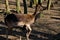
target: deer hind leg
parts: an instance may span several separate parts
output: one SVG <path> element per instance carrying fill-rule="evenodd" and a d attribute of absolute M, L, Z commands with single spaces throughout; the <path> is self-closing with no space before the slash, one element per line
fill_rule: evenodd
<path fill-rule="evenodd" d="M 8 28 L 6 30 L 6 40 L 8 40 L 9 35 L 8 37 L 8 31 L 12 30 L 12 27 L 8 26 Z M 12 35 L 12 32 L 11 33 Z"/>
<path fill-rule="evenodd" d="M 32 30 L 30 26 L 31 25 L 26 25 L 27 34 L 26 32 L 26 34 L 27 40 L 29 40 L 29 36 L 30 36 Z"/>
<path fill-rule="evenodd" d="M 6 40 L 8 40 L 8 30 L 6 28 Z"/>

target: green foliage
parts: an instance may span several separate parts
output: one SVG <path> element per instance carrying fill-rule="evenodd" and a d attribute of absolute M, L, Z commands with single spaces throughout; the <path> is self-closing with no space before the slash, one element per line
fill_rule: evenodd
<path fill-rule="evenodd" d="M 37 4 L 38 2 L 38 0 L 34 0 L 34 4 Z"/>
<path fill-rule="evenodd" d="M 1 2 L 1 0 L 0 0 L 0 4 Z"/>
<path fill-rule="evenodd" d="M 34 5 L 38 4 L 38 0 L 34 0 L 34 4 L 32 5 Z"/>
<path fill-rule="evenodd" d="M 44 17 L 44 14 L 42 13 L 40 13 L 40 17 Z"/>

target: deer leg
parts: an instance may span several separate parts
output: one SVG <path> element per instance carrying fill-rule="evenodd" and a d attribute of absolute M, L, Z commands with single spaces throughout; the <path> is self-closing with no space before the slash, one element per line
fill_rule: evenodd
<path fill-rule="evenodd" d="M 8 40 L 8 31 L 12 30 L 12 27 L 8 27 L 6 30 L 6 40 Z"/>
<path fill-rule="evenodd" d="M 30 31 L 26 33 L 27 40 L 29 40 L 29 35 L 30 37 L 31 29 Z"/>
<path fill-rule="evenodd" d="M 21 40 L 21 36 L 20 35 L 19 40 Z"/>
<path fill-rule="evenodd" d="M 14 28 L 11 27 L 7 29 L 10 31 L 11 35 L 13 35 L 12 30 Z"/>
<path fill-rule="evenodd" d="M 26 25 L 27 34 L 26 32 L 26 34 L 27 40 L 29 40 L 29 36 L 30 36 L 32 30 L 30 26 L 31 25 Z"/>
<path fill-rule="evenodd" d="M 8 30 L 6 28 L 6 40 L 8 40 Z"/>

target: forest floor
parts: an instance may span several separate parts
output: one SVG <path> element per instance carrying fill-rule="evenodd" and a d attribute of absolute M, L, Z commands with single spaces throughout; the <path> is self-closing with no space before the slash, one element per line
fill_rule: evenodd
<path fill-rule="evenodd" d="M 33 29 L 31 35 L 30 36 L 30 40 L 60 40 L 60 1 L 56 0 L 59 2 L 56 4 L 55 3 L 53 8 L 50 8 L 52 9 L 48 12 L 47 10 L 45 10 L 41 13 L 44 14 L 39 18 L 37 19 L 35 23 L 31 25 L 32 29 Z M 9 32 L 9 39 L 15 40 L 15 39 L 19 40 L 19 36 L 21 35 L 23 40 L 26 40 L 25 36 L 23 35 L 24 33 L 19 30 L 21 29 L 17 28 L 13 28 L 12 33 L 12 35 L 10 30 Z M 4 16 L 2 16 L 2 13 L 0 13 L 0 40 L 6 40 L 6 31 L 7 29 L 4 23 L 5 22 L 1 22 L 2 21 L 4 21 Z M 10 7 L 9 5 L 10 9 L 14 9 L 15 11 L 16 7 L 16 1 L 14 0 L 9 0 Z M 5 8 L 5 2 L 6 1 L 2 0 L 0 2 L 0 9 L 6 9 Z M 28 7 L 28 13 L 34 13 L 34 8 L 32 8 Z M 22 14 L 24 10 L 22 0 L 21 2 L 21 8 Z M 46 2 L 43 2 L 43 6 L 46 6 Z M 29 2 L 26 3 L 29 4 Z M 29 6 L 29 5 L 28 4 L 28 6 Z M 2 10 L 0 10 L 0 11 L 1 11 Z"/>

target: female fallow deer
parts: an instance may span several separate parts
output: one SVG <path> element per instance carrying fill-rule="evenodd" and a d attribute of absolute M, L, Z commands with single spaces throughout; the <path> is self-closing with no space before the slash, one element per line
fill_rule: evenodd
<path fill-rule="evenodd" d="M 5 17 L 5 23 L 8 27 L 8 30 L 7 31 L 12 29 L 12 27 L 17 26 L 22 26 L 20 25 L 24 26 L 25 24 L 27 32 L 26 34 L 27 40 L 29 40 L 29 36 L 32 30 L 30 25 L 33 24 L 36 19 L 35 19 L 37 14 L 39 13 L 37 12 L 44 9 L 38 4 L 37 3 L 34 14 L 10 14 Z M 29 31 L 28 32 L 28 30 L 29 30 Z M 7 36 L 8 36 L 8 35 L 7 34 Z"/>

